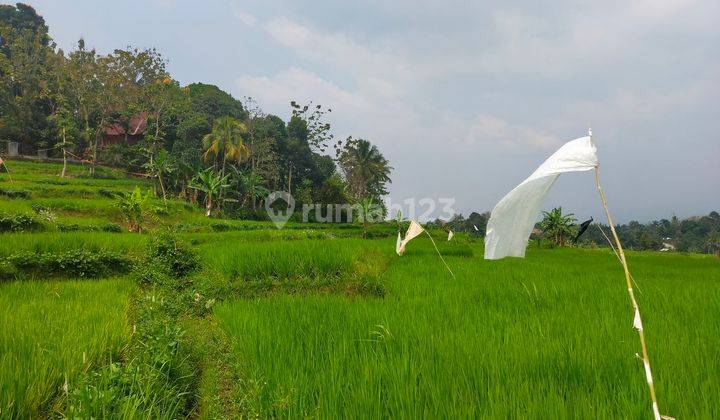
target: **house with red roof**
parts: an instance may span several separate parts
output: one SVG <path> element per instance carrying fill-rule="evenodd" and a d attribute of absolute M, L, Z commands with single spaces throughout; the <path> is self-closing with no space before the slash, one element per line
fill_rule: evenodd
<path fill-rule="evenodd" d="M 131 117 L 127 124 L 127 129 L 123 124 L 115 123 L 104 127 L 104 137 L 100 140 L 99 147 L 104 148 L 111 145 L 120 144 L 134 145 L 143 138 L 144 133 L 147 128 L 148 120 L 147 122 L 148 113 L 144 111 Z"/>

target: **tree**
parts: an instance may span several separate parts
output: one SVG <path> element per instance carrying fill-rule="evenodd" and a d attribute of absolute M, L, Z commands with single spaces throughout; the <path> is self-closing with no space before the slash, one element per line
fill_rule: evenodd
<path fill-rule="evenodd" d="M 574 218 L 572 213 L 564 215 L 562 212 L 562 207 L 553 208 L 550 212 L 543 211 L 543 219 L 540 223 L 540 227 L 544 234 L 548 236 L 556 246 L 565 246 L 573 234 L 574 226 L 576 219 Z"/>
<path fill-rule="evenodd" d="M 47 90 L 48 80 L 53 72 L 53 45 L 43 18 L 30 6 L 18 2 L 16 6 L 0 5 L 0 137 L 19 142 L 24 150 L 36 149 L 38 141 L 48 143 L 50 132 L 47 118 L 52 112 L 52 106 Z"/>
<path fill-rule="evenodd" d="M 128 47 L 124 49 L 115 49 L 113 53 L 101 58 L 100 62 L 114 95 L 109 109 L 114 118 L 112 122 L 123 125 L 132 118 L 140 114 L 147 116 L 147 128 L 143 131 L 148 150 L 147 157 L 151 166 L 156 154 L 164 139 L 165 131 L 166 113 L 170 111 L 178 98 L 183 96 L 177 82 L 173 81 L 166 69 L 166 61 L 155 48 L 141 49 Z"/>
<path fill-rule="evenodd" d="M 50 118 L 54 123 L 59 134 L 60 140 L 54 147 L 61 149 L 63 160 L 63 165 L 60 176 L 61 178 L 65 177 L 67 169 L 67 150 L 74 145 L 74 139 L 76 135 L 76 128 L 74 119 L 72 114 L 68 108 L 66 103 L 62 97 L 60 97 L 58 109 Z"/>
<path fill-rule="evenodd" d="M 169 148 L 173 161 L 177 164 L 174 180 L 176 190 L 179 191 L 184 198 L 195 203 L 197 190 L 188 188 L 190 182 L 195 176 L 200 171 L 204 168 L 202 153 L 203 148 L 202 143 L 203 136 L 211 131 L 211 126 L 200 113 L 195 112 L 191 107 L 184 113 L 183 118 L 178 121 L 174 131 L 174 138 L 172 144 Z"/>
<path fill-rule="evenodd" d="M 144 166 L 148 170 L 152 177 L 158 181 L 163 199 L 164 203 L 167 201 L 165 184 L 162 177 L 167 174 L 171 174 L 175 171 L 175 166 L 171 158 L 165 149 L 161 149 L 158 153 L 154 160 L 152 159 L 147 162 Z"/>
<path fill-rule="evenodd" d="M 207 161 L 212 156 L 216 161 L 220 156 L 222 161 L 221 172 L 221 177 L 225 177 L 227 160 L 235 161 L 240 163 L 246 160 L 250 154 L 250 150 L 245 143 L 243 137 L 247 131 L 246 126 L 241 122 L 231 117 L 225 116 L 214 120 L 212 132 L 203 137 L 203 144 L 206 150 L 204 156 Z"/>
<path fill-rule="evenodd" d="M 272 184 L 277 190 L 281 171 L 277 149 L 279 142 L 287 137 L 287 133 L 284 121 L 273 115 L 266 115 L 254 99 L 246 96 L 242 105 L 248 114 L 246 123 L 248 130 L 248 136 L 250 151 L 249 166 L 252 173 L 260 176 L 268 186 Z"/>
<path fill-rule="evenodd" d="M 317 104 L 315 105 L 311 102 L 306 105 L 302 106 L 295 101 L 291 101 L 292 115 L 304 121 L 307 128 L 308 135 L 307 137 L 309 145 L 314 152 L 325 152 L 334 138 L 334 136 L 331 132 L 331 124 L 325 121 L 325 116 L 333 111 L 329 108 L 323 109 L 323 105 Z M 337 152 L 337 145 L 335 145 Z"/>
<path fill-rule="evenodd" d="M 287 136 L 279 145 L 279 149 L 283 168 L 287 175 L 285 181 L 288 193 L 292 193 L 294 185 L 302 185 L 304 179 L 309 178 L 313 168 L 312 153 L 308 141 L 308 131 L 306 122 L 297 116 L 292 116 L 287 125 Z"/>
<path fill-rule="evenodd" d="M 366 140 L 349 137 L 339 155 L 338 159 L 340 167 L 348 184 L 348 190 L 351 197 L 358 202 L 366 198 L 378 199 L 382 196 L 387 194 L 386 185 L 390 180 L 389 176 L 392 169 L 388 161 L 376 147 Z"/>
<path fill-rule="evenodd" d="M 248 115 L 241 102 L 237 100 L 227 93 L 213 85 L 200 83 L 193 83 L 186 87 L 188 95 L 192 104 L 192 109 L 204 116 L 209 126 L 217 119 L 224 116 L 229 116 L 237 120 L 242 121 L 246 119 Z"/>
<path fill-rule="evenodd" d="M 247 171 L 242 171 L 236 168 L 233 168 L 235 172 L 235 183 L 239 189 L 238 193 L 241 198 L 241 205 L 245 205 L 249 201 L 251 204 L 253 211 L 257 211 L 257 203 L 269 194 L 270 190 L 264 186 L 264 179 L 260 175 L 255 173 L 251 170 Z"/>
<path fill-rule="evenodd" d="M 95 51 L 86 49 L 84 40 L 80 38 L 76 49 L 69 54 L 66 62 L 67 82 L 67 100 L 75 108 L 79 124 L 82 128 L 84 147 L 90 148 L 91 158 L 90 174 L 94 174 L 95 168 L 98 158 L 98 146 L 106 127 L 116 122 L 127 102 L 121 98 L 121 94 L 127 95 L 131 88 L 124 78 L 123 71 L 117 69 L 114 56 L 101 57 Z"/>
<path fill-rule="evenodd" d="M 229 175 L 222 176 L 215 173 L 212 168 L 208 168 L 208 169 L 197 174 L 196 178 L 191 183 L 191 187 L 199 190 L 205 192 L 206 217 L 209 217 L 213 208 L 215 198 L 220 196 L 225 189 L 229 187 L 228 181 Z"/>

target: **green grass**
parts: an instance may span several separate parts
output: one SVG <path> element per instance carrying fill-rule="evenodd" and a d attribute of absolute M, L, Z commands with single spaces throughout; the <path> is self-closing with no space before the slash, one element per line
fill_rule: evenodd
<path fill-rule="evenodd" d="M 211 243 L 201 248 L 201 255 L 211 269 L 216 270 L 230 280 L 259 280 L 271 278 L 334 277 L 348 273 L 353 269 L 353 265 L 360 257 L 363 252 L 373 252 L 372 247 L 360 240 L 327 240 L 279 241 L 255 243 L 239 242 Z"/>
<path fill-rule="evenodd" d="M 148 239 L 148 235 L 143 235 L 127 233 L 83 232 L 40 232 L 36 233 L 7 233 L 0 235 L 0 258 L 5 257 L 23 251 L 27 251 L 39 253 L 58 253 L 71 250 L 84 249 L 94 251 L 100 250 L 125 254 L 142 254 L 145 250 L 145 245 Z"/>
<path fill-rule="evenodd" d="M 0 418 L 35 418 L 46 415 L 51 409 L 54 398 L 62 394 L 62 387 L 66 380 L 71 381 L 84 370 L 102 365 L 118 355 L 120 349 L 128 340 L 130 329 L 126 316 L 128 296 L 133 286 L 128 280 L 104 280 L 95 282 L 66 281 L 62 282 L 16 282 L 0 285 L 0 398 Z"/>
<path fill-rule="evenodd" d="M 147 227 L 175 226 L 200 255 L 203 267 L 187 278 L 173 280 L 156 290 L 150 286 L 129 303 L 133 286 L 129 280 L 39 281 L 0 283 L 0 417 L 42 417 L 54 410 L 57 415 L 202 417 L 441 418 L 651 418 L 649 399 L 641 363 L 633 356 L 640 350 L 620 264 L 610 250 L 529 249 L 527 259 L 482 260 L 482 241 L 471 243 L 461 234 L 449 244 L 441 234 L 434 239 L 457 277 L 451 278 L 426 236 L 414 240 L 403 257 L 394 255 L 395 238 L 363 240 L 360 225 L 288 223 L 281 231 L 268 222 L 205 218 L 200 208 L 174 199 L 160 212 L 162 200 L 153 200 Z M 643 316 L 661 411 L 679 418 L 720 418 L 720 260 L 710 256 L 630 252 L 628 258 Z M 82 166 L 71 166 L 68 179 L 59 180 L 60 165 L 9 161 L 14 183 L 0 173 L 0 202 L 0 212 L 36 214 L 39 208 L 50 208 L 57 222 L 44 221 L 48 232 L 0 234 L 0 259 L 22 251 L 58 254 L 74 250 L 115 252 L 141 262 L 149 239 L 157 233 L 60 232 L 64 224 L 91 230 L 122 222 L 110 192 L 150 187 L 149 181 L 103 170 L 103 175 L 117 179 L 85 177 Z M 394 234 L 393 223 L 372 227 L 373 237 Z M 70 398 L 61 396 L 66 374 L 70 385 Z M 129 338 L 130 325 L 137 325 L 137 333 Z"/>
<path fill-rule="evenodd" d="M 526 260 L 510 259 L 490 263 L 479 258 L 447 257 L 458 278 L 451 279 L 427 243 L 415 241 L 406 255 L 396 259 L 382 277 L 388 291 L 385 299 L 353 299 L 330 295 L 311 296 L 277 295 L 258 300 L 238 300 L 217 306 L 215 312 L 232 343 L 236 355 L 249 375 L 247 390 L 262 415 L 282 417 L 316 416 L 326 418 L 351 417 L 542 417 L 649 418 L 650 406 L 642 366 L 634 356 L 639 350 L 621 268 L 613 255 L 606 251 L 568 250 L 531 250 Z M 710 418 L 720 416 L 720 397 L 717 391 L 720 375 L 720 268 L 716 258 L 630 253 L 629 260 L 641 291 L 639 295 L 662 411 L 679 418 L 698 417 Z"/>

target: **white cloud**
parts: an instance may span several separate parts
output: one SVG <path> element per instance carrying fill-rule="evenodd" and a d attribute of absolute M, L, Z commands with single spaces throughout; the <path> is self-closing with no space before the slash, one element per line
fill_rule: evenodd
<path fill-rule="evenodd" d="M 273 41 L 289 50 L 285 57 L 293 64 L 271 75 L 242 75 L 235 80 L 239 93 L 254 96 L 271 112 L 287 116 L 289 100 L 312 101 L 333 107 L 331 121 L 339 137 L 351 134 L 376 142 L 396 167 L 392 190 L 394 197 L 444 192 L 460 178 L 469 176 L 468 168 L 448 168 L 447 161 L 474 164 L 481 155 L 483 167 L 473 167 L 472 178 L 518 176 L 514 169 L 499 163 L 514 153 L 527 161 L 540 161 L 559 143 L 584 134 L 588 124 L 617 141 L 646 141 L 653 136 L 647 133 L 640 139 L 622 133 L 643 131 L 643 126 L 663 125 L 665 118 L 680 110 L 691 110 L 717 101 L 718 89 L 714 70 L 718 70 L 718 59 L 689 50 L 668 51 L 662 44 L 649 44 L 647 39 L 663 39 L 666 28 L 685 42 L 710 30 L 706 18 L 669 0 L 651 13 L 641 14 L 643 7 L 619 3 L 583 10 L 569 7 L 549 16 L 539 10 L 494 7 L 482 16 L 485 20 L 470 28 L 457 28 L 458 37 L 438 35 L 437 28 L 428 27 L 400 36 L 361 36 L 325 30 L 282 15 L 256 25 Z M 492 203 L 482 202 L 483 192 L 466 198 L 465 208 L 489 208 Z M 695 63 L 691 75 L 682 72 L 686 63 Z M 602 153 L 622 153 L 619 148 L 609 147 Z M 668 131 L 664 144 L 674 137 Z M 425 182 L 416 184 L 419 173 Z M 444 93 L 446 86 L 456 95 Z M 478 182 L 475 187 L 492 188 Z"/>
<path fill-rule="evenodd" d="M 465 142 L 469 144 L 480 144 L 486 147 L 490 146 L 509 147 L 513 148 L 518 147 L 531 146 L 545 148 L 553 147 L 559 144 L 560 140 L 537 129 L 519 125 L 514 125 L 503 119 L 490 115 L 478 115 L 467 124 L 468 128 L 465 137 Z"/>
<path fill-rule="evenodd" d="M 284 17 L 277 17 L 263 24 L 263 28 L 275 41 L 289 48 L 301 57 L 309 59 L 342 72 L 355 78 L 354 82 L 368 89 L 377 89 L 377 92 L 387 93 L 398 89 L 414 78 L 417 69 L 413 69 L 410 64 L 404 60 L 397 46 L 367 46 L 352 39 L 341 33 L 324 32 Z"/>
<path fill-rule="evenodd" d="M 236 7 L 234 7 L 233 12 L 234 16 L 241 22 L 245 25 L 251 27 L 255 25 L 257 21 L 257 19 L 254 15 L 247 12 Z"/>
<path fill-rule="evenodd" d="M 301 103 L 312 101 L 346 113 L 352 113 L 363 108 L 367 109 L 369 105 L 362 96 L 343 90 L 335 84 L 322 78 L 315 74 L 296 67 L 292 67 L 272 76 L 240 76 L 236 82 L 238 90 L 244 94 L 256 98 L 270 110 L 277 113 L 283 114 L 289 111 L 289 103 L 292 99 Z"/>

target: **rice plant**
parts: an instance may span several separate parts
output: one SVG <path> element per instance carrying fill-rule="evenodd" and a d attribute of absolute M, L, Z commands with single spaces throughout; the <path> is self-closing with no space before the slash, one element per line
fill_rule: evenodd
<path fill-rule="evenodd" d="M 68 383 L 83 371 L 101 366 L 117 358 L 121 347 L 126 343 L 130 333 L 130 327 L 127 321 L 127 309 L 128 295 L 132 289 L 131 283 L 123 280 L 104 280 L 95 282 L 66 281 L 62 282 L 16 282 L 0 285 L 0 352 L 0 418 L 34 418 L 46 416 L 53 410 L 52 402 L 67 389 Z"/>
<path fill-rule="evenodd" d="M 257 384 L 256 402 L 264 415 L 274 417 L 492 417 L 565 417 L 648 418 L 650 411 L 642 365 L 634 355 L 638 351 L 620 266 L 609 251 L 568 250 L 531 250 L 526 260 L 511 259 L 495 262 L 451 256 L 447 258 L 457 276 L 453 281 L 423 243 L 413 243 L 415 250 L 393 261 L 383 277 L 388 290 L 385 299 L 354 299 L 333 295 L 303 296 L 274 295 L 260 300 L 239 300 L 220 305 L 215 311 L 252 383 Z M 717 389 L 720 367 L 720 269 L 712 258 L 633 253 L 629 259 L 640 287 L 659 397 L 664 411 L 679 418 L 694 417 L 714 418 L 720 415 Z"/>

